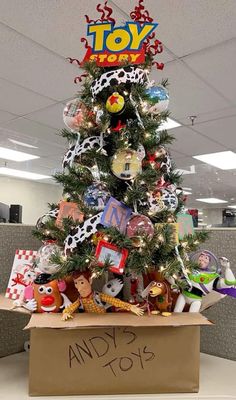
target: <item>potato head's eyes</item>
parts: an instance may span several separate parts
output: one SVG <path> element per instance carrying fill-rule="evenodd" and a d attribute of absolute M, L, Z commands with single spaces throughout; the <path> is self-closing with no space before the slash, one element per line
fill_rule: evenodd
<path fill-rule="evenodd" d="M 51 294 L 53 291 L 52 287 L 47 287 L 46 289 L 46 293 L 49 294 Z"/>
<path fill-rule="evenodd" d="M 41 294 L 45 293 L 45 289 L 47 289 L 43 286 L 41 286 L 38 288 L 38 292 Z"/>

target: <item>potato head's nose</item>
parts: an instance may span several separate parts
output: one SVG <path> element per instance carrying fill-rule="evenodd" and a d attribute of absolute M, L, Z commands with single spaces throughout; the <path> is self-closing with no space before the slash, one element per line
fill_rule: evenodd
<path fill-rule="evenodd" d="M 47 296 L 43 296 L 41 300 L 41 304 L 44 306 L 49 306 L 53 304 L 55 300 L 54 297 L 55 296 L 48 295 Z"/>

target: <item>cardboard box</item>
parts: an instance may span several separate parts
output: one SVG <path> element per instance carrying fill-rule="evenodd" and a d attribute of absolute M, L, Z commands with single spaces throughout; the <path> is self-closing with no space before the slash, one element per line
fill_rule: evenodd
<path fill-rule="evenodd" d="M 199 382 L 200 325 L 212 325 L 202 314 L 189 313 L 173 314 L 169 317 L 164 317 L 157 315 L 139 317 L 126 313 L 109 313 L 102 316 L 95 314 L 76 314 L 74 319 L 66 322 L 62 321 L 60 314 L 33 314 L 26 328 L 31 330 L 30 364 L 29 381 L 29 392 L 30 396 L 52 395 L 125 394 L 198 392 Z"/>

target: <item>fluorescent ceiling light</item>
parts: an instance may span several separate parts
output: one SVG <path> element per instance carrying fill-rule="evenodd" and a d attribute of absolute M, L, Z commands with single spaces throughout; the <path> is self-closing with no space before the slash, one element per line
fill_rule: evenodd
<path fill-rule="evenodd" d="M 186 195 L 192 195 L 192 192 L 188 191 L 185 191 L 184 189 L 183 194 Z"/>
<path fill-rule="evenodd" d="M 225 151 L 221 152 L 207 154 L 194 156 L 192 157 L 203 162 L 211 165 L 220 169 L 225 170 L 236 169 L 236 153 L 235 153 L 231 151 Z"/>
<path fill-rule="evenodd" d="M 0 167 L 0 173 L 1 175 L 5 175 L 15 177 L 26 179 L 35 180 L 46 179 L 51 178 L 51 176 L 43 175 L 35 173 L 24 171 L 13 169 L 5 167 Z"/>
<path fill-rule="evenodd" d="M 20 146 L 29 148 L 33 148 L 37 149 L 38 147 L 32 145 L 27 143 L 22 142 L 9 138 L 8 139 L 9 141 L 15 144 Z"/>
<path fill-rule="evenodd" d="M 167 118 L 167 120 L 161 124 L 159 128 L 158 127 L 157 131 L 168 130 L 181 126 L 181 124 L 169 118 Z"/>
<path fill-rule="evenodd" d="M 24 161 L 31 160 L 39 158 L 39 157 L 34 155 L 6 148 L 0 147 L 0 158 L 2 158 L 8 160 L 20 162 Z"/>
<path fill-rule="evenodd" d="M 214 204 L 227 203 L 227 201 L 216 198 L 198 198 L 200 199 L 196 199 L 196 201 L 204 202 L 205 203 Z"/>
<path fill-rule="evenodd" d="M 229 208 L 236 209 L 236 205 L 228 205 L 230 206 L 226 206 Z"/>

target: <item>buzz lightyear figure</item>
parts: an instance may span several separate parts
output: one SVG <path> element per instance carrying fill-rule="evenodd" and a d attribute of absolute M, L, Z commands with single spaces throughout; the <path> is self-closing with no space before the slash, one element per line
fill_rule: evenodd
<path fill-rule="evenodd" d="M 197 261 L 199 266 L 199 269 L 188 275 L 193 287 L 183 291 L 178 297 L 174 310 L 174 312 L 182 312 L 186 304 L 190 304 L 189 312 L 199 312 L 200 310 L 203 296 L 208 295 L 211 291 L 219 289 L 234 287 L 236 284 L 236 280 L 234 275 L 230 267 L 230 263 L 228 259 L 224 257 L 219 258 L 221 266 L 225 269 L 224 277 L 220 275 L 220 274 L 217 270 L 213 271 L 210 268 L 210 264 L 212 264 L 213 258 L 217 259 L 213 254 L 208 251 L 202 251 L 199 256 Z"/>

